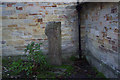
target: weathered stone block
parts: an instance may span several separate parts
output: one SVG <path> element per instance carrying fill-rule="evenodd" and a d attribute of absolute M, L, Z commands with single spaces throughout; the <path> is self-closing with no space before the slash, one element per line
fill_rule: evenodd
<path fill-rule="evenodd" d="M 14 25 L 8 25 L 8 27 L 17 27 L 17 24 L 12 24 Z"/>
<path fill-rule="evenodd" d="M 18 14 L 18 18 L 21 19 L 26 19 L 27 14 Z"/>
<path fill-rule="evenodd" d="M 2 16 L 2 19 L 8 19 L 8 16 Z"/>
<path fill-rule="evenodd" d="M 12 7 L 12 4 L 8 3 L 7 6 L 8 7 Z"/>
<path fill-rule="evenodd" d="M 16 10 L 23 10 L 23 7 L 16 7 Z"/>
<path fill-rule="evenodd" d="M 62 64 L 61 55 L 61 23 L 59 22 L 48 22 L 45 30 L 45 34 L 46 34 L 48 38 L 49 52 L 48 52 L 50 63 L 54 65 L 61 65 Z"/>

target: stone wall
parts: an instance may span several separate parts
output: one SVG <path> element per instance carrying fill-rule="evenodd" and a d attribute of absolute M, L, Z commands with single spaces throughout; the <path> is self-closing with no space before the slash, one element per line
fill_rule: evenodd
<path fill-rule="evenodd" d="M 101 65 L 104 64 L 108 65 L 111 69 L 115 70 L 115 72 L 117 72 L 119 71 L 118 50 L 118 46 L 120 47 L 118 44 L 118 35 L 120 35 L 120 34 L 118 34 L 120 31 L 118 28 L 118 3 L 86 3 L 82 5 L 81 18 L 81 26 L 83 35 L 83 39 L 84 39 L 86 43 L 84 43 L 85 45 L 84 50 L 89 51 L 86 54 L 86 55 L 90 60 L 91 58 L 91 65 L 93 62 L 94 66 L 96 66 L 99 70 L 101 67 L 101 70 L 99 71 L 103 71 L 107 77 L 116 77 L 111 71 L 110 73 L 110 69 L 107 70 L 106 70 L 104 66 L 103 69 Z M 91 56 L 90 58 L 88 55 L 92 55 L 93 56 L 99 61 L 101 61 L 101 63 L 97 63 L 95 59 L 94 61 Z M 109 70 L 109 72 L 108 71 Z"/>
<path fill-rule="evenodd" d="M 41 2 L 18 2 L 16 3 L 2 3 L 0 4 L 2 8 L 2 16 L 0 16 L 2 19 L 2 41 L 0 41 L 2 45 L 2 54 L 3 56 L 16 55 L 21 55 L 25 54 L 24 49 L 28 43 L 29 44 L 32 41 L 38 42 L 42 42 L 43 44 L 41 47 L 42 51 L 43 49 L 44 54 L 48 54 L 48 40 L 46 34 L 45 36 L 45 31 L 46 25 L 48 22 L 55 21 L 61 22 L 61 27 L 62 45 L 62 55 L 64 59 L 65 59 L 71 55 L 77 53 L 78 49 L 78 23 L 76 7 L 76 3 L 65 3 L 59 2 L 61 3 Z M 85 4 L 81 4 L 82 8 L 80 15 L 81 15 L 80 24 L 81 22 L 81 28 L 82 46 L 82 50 L 86 52 L 86 56 L 89 62 L 93 65 L 97 67 L 99 71 L 102 71 L 106 76 L 107 77 L 117 77 L 117 75 L 120 71 L 119 66 L 120 63 L 118 59 L 120 45 L 118 43 L 120 42 L 118 36 L 120 36 L 120 30 L 118 27 L 118 3 L 83 3 Z"/>
<path fill-rule="evenodd" d="M 47 36 L 46 36 L 44 31 L 46 26 L 46 23 L 52 21 L 57 21 L 61 22 L 61 27 L 62 35 L 61 33 L 62 39 L 62 52 L 64 56 L 68 56 L 76 52 L 78 48 L 77 47 L 78 43 L 77 36 L 77 18 L 76 3 L 65 3 L 59 2 L 61 3 L 41 2 L 20 2 L 15 3 L 1 3 L 2 11 L 2 20 L 2 41 L 0 41 L 2 45 L 2 54 L 3 56 L 14 55 L 23 55 L 25 46 L 32 41 L 38 42 L 42 42 L 43 44 L 41 47 L 41 48 L 46 55 L 48 51 L 48 41 Z"/>

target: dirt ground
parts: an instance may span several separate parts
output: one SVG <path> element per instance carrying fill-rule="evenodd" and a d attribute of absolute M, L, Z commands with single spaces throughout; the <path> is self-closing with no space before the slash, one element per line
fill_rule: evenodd
<path fill-rule="evenodd" d="M 105 79 L 106 80 L 105 76 L 100 72 L 98 72 L 96 68 L 91 66 L 87 61 L 86 59 L 81 59 L 83 60 L 77 59 L 76 59 L 72 65 L 74 68 L 74 70 L 70 73 L 73 73 L 69 76 L 65 77 L 66 78 L 79 78 L 83 79 L 84 78 L 89 79 L 102 78 L 102 80 Z"/>
<path fill-rule="evenodd" d="M 33 78 L 37 79 L 42 78 L 51 78 L 49 79 L 54 78 L 54 79 L 58 78 L 56 79 L 69 78 L 74 78 L 85 79 L 96 80 L 94 79 L 99 78 L 103 80 L 106 80 L 105 76 L 100 72 L 98 72 L 96 68 L 92 67 L 87 61 L 84 57 L 84 59 L 75 58 L 77 59 L 72 60 L 73 63 L 69 65 L 64 64 L 66 65 L 56 66 L 51 66 L 50 69 L 45 72 L 41 73 L 43 74 L 39 73 L 39 67 L 38 67 L 36 72 L 37 74 L 36 76 L 38 77 L 33 77 L 35 75 L 32 75 L 32 77 Z M 16 79 L 24 78 L 29 79 L 27 78 L 31 77 L 31 76 L 28 77 L 27 77 L 23 75 L 21 76 L 22 75 L 11 76 L 7 76 L 6 71 L 5 73 L 5 68 L 4 68 L 7 64 L 7 62 L 9 63 L 10 61 L 4 61 L 3 65 L 3 78 L 18 78 Z M 108 78 L 107 80 L 109 80 Z"/>

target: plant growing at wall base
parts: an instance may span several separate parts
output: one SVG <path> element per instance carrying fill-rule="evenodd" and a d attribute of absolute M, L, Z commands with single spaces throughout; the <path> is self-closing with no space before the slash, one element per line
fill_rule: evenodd
<path fill-rule="evenodd" d="M 28 75 L 32 73 L 32 70 L 34 66 L 33 63 L 28 62 L 24 62 L 22 59 L 18 59 L 20 60 L 14 61 L 9 65 L 9 69 L 7 70 L 11 71 L 10 74 L 11 75 L 20 75 L 20 73 L 24 72 L 25 74 L 23 75 Z"/>
<path fill-rule="evenodd" d="M 41 70 L 45 70 L 46 69 L 48 65 L 46 59 L 46 57 L 42 54 L 42 50 L 40 49 L 40 45 L 42 45 L 42 43 L 38 43 L 36 44 L 35 42 L 31 42 L 31 44 L 28 44 L 26 50 L 25 48 L 25 53 L 28 52 L 29 53 L 28 58 L 29 61 L 33 61 L 33 63 L 35 67 L 39 66 Z"/>
<path fill-rule="evenodd" d="M 42 54 L 42 50 L 40 49 L 40 45 L 43 43 L 39 43 L 31 42 L 31 44 L 28 44 L 25 50 L 24 50 L 26 54 L 27 52 L 27 61 L 20 59 L 16 61 L 13 61 L 10 65 L 9 63 L 8 69 L 10 73 L 10 75 L 18 75 L 22 73 L 25 73 L 26 76 L 33 74 L 36 75 L 36 70 L 39 69 L 40 71 L 41 72 L 47 69 L 48 69 L 48 65 L 46 59 L 46 57 Z"/>

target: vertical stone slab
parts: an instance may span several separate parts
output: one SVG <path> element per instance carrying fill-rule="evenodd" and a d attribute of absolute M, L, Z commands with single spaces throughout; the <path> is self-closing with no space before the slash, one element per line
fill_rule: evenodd
<path fill-rule="evenodd" d="M 48 54 L 49 60 L 49 62 L 53 65 L 61 65 L 62 64 L 61 57 L 61 22 L 48 22 L 46 26 L 45 33 L 47 35 L 48 39 L 48 44 L 49 48 L 48 46 L 49 50 Z"/>

